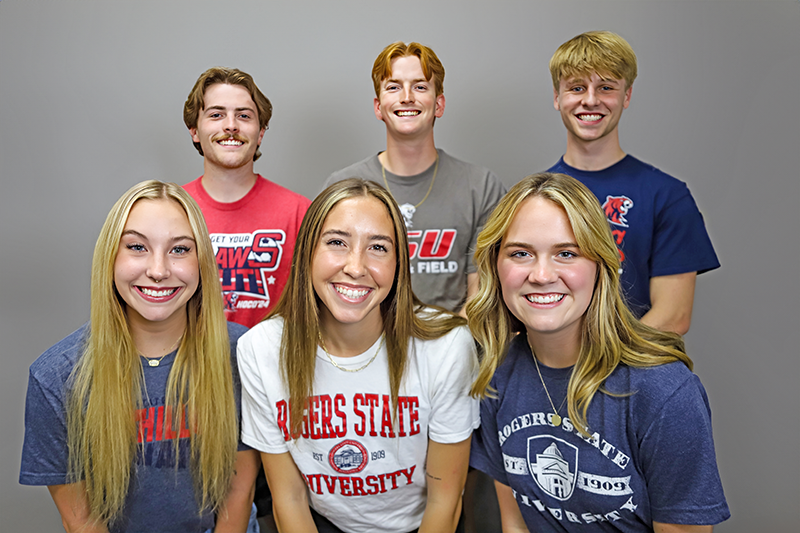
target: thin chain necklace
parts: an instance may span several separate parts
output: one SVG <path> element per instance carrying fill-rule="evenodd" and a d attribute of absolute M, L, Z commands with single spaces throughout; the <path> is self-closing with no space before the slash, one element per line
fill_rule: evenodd
<path fill-rule="evenodd" d="M 419 203 L 414 206 L 415 209 L 420 207 L 426 200 L 432 190 L 438 170 L 439 160 L 439 156 L 437 151 L 436 161 L 433 174 L 429 188 L 424 197 Z M 387 191 L 392 195 L 386 176 L 385 168 L 382 162 L 381 165 L 382 175 Z"/>
<path fill-rule="evenodd" d="M 149 366 L 152 367 L 158 367 L 163 359 L 168 355 L 174 351 L 179 344 L 182 339 L 183 335 L 181 335 L 173 345 L 171 349 L 168 352 L 157 359 L 153 358 L 146 358 Z"/>
<path fill-rule="evenodd" d="M 556 427 L 560 426 L 563 418 L 559 415 L 559 411 L 563 406 L 567 398 L 565 397 L 558 409 L 556 409 L 543 378 L 540 369 L 538 365 L 538 361 L 534 353 L 529 340 L 528 342 L 529 348 L 533 357 L 536 368 L 545 392 L 549 401 L 554 412 L 553 419 L 553 423 Z"/>
<path fill-rule="evenodd" d="M 320 332 L 318 332 L 318 336 L 320 345 L 330 362 L 337 368 L 343 371 L 353 373 L 358 372 L 366 368 L 374 361 L 381 349 L 384 343 L 385 335 L 381 335 L 381 340 L 375 353 L 369 361 L 365 364 L 359 368 L 355 369 L 351 369 L 343 367 L 336 363 L 336 361 L 332 358 L 325 345 Z"/>

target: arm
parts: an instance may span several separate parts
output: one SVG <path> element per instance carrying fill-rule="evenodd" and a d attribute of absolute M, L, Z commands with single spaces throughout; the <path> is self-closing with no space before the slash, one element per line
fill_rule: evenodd
<path fill-rule="evenodd" d="M 455 530 L 461 512 L 461 500 L 468 468 L 471 437 L 460 442 L 449 444 L 438 443 L 429 439 L 428 450 L 426 462 L 427 502 L 419 532 L 423 533 L 428 532 L 435 533 Z"/>
<path fill-rule="evenodd" d="M 274 454 L 261 452 L 261 457 L 267 479 L 273 499 L 273 512 L 278 531 L 283 532 L 301 533 L 303 532 L 314 533 L 318 531 L 310 513 L 306 483 L 303 479 L 289 452 Z"/>
<path fill-rule="evenodd" d="M 247 530 L 254 496 L 256 476 L 258 472 L 259 459 L 257 450 L 246 450 L 237 452 L 230 492 L 224 504 L 217 514 L 217 521 L 214 533 L 241 533 Z"/>
<path fill-rule="evenodd" d="M 683 335 L 688 332 L 691 321 L 696 276 L 697 272 L 690 272 L 679 274 L 654 277 L 650 279 L 650 296 L 652 308 L 640 319 L 643 323 L 660 330 L 673 332 Z"/>
<path fill-rule="evenodd" d="M 527 525 L 525 523 L 518 505 L 515 499 L 511 488 L 495 480 L 495 486 L 501 515 L 502 533 L 528 533 Z"/>
<path fill-rule="evenodd" d="M 109 533 L 106 525 L 91 518 L 83 482 L 70 484 L 52 485 L 47 487 L 61 516 L 64 529 L 68 533 L 78 532 L 83 533 Z"/>
<path fill-rule="evenodd" d="M 654 533 L 711 533 L 714 527 L 710 525 L 693 525 L 669 524 L 657 522 L 653 522 Z"/>
<path fill-rule="evenodd" d="M 465 303 L 459 311 L 458 314 L 463 317 L 467 319 L 466 312 L 466 302 L 470 300 L 478 291 L 479 279 L 477 272 L 467 274 L 467 294 L 466 298 Z"/>

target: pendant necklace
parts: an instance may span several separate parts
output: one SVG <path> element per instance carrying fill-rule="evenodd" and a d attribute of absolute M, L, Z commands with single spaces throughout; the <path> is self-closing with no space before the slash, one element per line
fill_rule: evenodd
<path fill-rule="evenodd" d="M 563 406 L 567 398 L 565 397 L 558 409 L 556 409 L 548 390 L 538 365 L 538 361 L 534 353 L 529 341 L 528 342 L 529 347 L 532 356 L 539 376 L 545 392 L 550 403 L 554 413 L 553 418 L 553 422 L 556 427 L 560 426 L 563 418 L 559 415 L 559 411 Z"/>
<path fill-rule="evenodd" d="M 331 356 L 327 350 L 321 335 L 321 332 L 318 332 L 318 336 L 321 348 L 322 348 L 328 359 L 335 367 L 343 371 L 353 373 L 358 372 L 366 368 L 374 361 L 381 349 L 384 343 L 385 335 L 381 335 L 381 340 L 375 353 L 368 362 L 359 368 L 355 369 L 351 369 L 340 366 Z"/>
<path fill-rule="evenodd" d="M 411 219 L 417 208 L 418 208 L 425 202 L 432 190 L 438 170 L 439 160 L 439 156 L 437 151 L 436 161 L 433 174 L 429 188 L 422 200 L 414 206 L 408 203 L 403 204 L 400 208 L 405 220 L 407 226 L 412 227 Z M 383 180 L 387 191 L 388 192 L 393 195 L 389 187 L 384 165 L 381 162 L 381 168 Z"/>
<path fill-rule="evenodd" d="M 168 355 L 174 351 L 179 344 L 182 339 L 183 335 L 181 335 L 173 345 L 172 347 L 168 352 L 157 359 L 153 358 L 146 358 L 147 362 L 150 367 L 158 367 L 163 359 Z"/>

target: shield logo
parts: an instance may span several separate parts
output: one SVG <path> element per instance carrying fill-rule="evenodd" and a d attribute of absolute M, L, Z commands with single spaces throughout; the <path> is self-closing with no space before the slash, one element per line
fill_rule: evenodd
<path fill-rule="evenodd" d="M 573 493 L 577 478 L 578 466 L 578 447 L 563 440 L 550 435 L 539 435 L 528 438 L 527 456 L 530 473 L 539 487 L 549 495 L 561 501 L 568 500 Z"/>

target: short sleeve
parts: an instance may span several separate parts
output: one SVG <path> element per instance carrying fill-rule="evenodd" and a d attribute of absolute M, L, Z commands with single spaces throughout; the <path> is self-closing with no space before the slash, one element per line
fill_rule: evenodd
<path fill-rule="evenodd" d="M 67 483 L 68 473 L 68 455 L 66 421 L 66 413 L 61 392 L 48 391 L 31 372 L 27 391 L 25 413 L 25 433 L 19 482 L 25 485 L 57 485 Z"/>
<path fill-rule="evenodd" d="M 477 268 L 474 264 L 474 255 L 477 245 L 477 238 L 489 217 L 506 192 L 505 186 L 497 177 L 494 173 L 486 170 L 486 175 L 483 180 L 484 187 L 476 191 L 477 195 L 476 201 L 478 208 L 478 219 L 471 237 L 468 251 L 467 272 L 472 273 L 477 272 Z"/>
<path fill-rule="evenodd" d="M 662 407 L 658 416 L 644 434 L 640 450 L 643 474 L 648 488 L 653 520 L 658 522 L 702 525 L 715 524 L 727 519 L 730 515 L 725 499 L 717 467 L 713 439 L 710 410 L 704 388 L 696 376 L 692 374 L 670 397 Z"/>
<path fill-rule="evenodd" d="M 658 213 L 655 221 L 652 254 L 650 260 L 650 277 L 663 276 L 691 272 L 702 273 L 719 267 L 720 265 L 705 227 L 703 218 L 690 192 L 684 183 L 680 182 L 661 205 L 657 205 Z"/>
<path fill-rule="evenodd" d="M 479 403 L 477 399 L 470 396 L 469 392 L 477 372 L 477 357 L 474 342 L 466 327 L 458 327 L 447 336 L 453 340 L 442 348 L 443 353 L 431 353 L 425 354 L 429 361 L 436 361 L 436 370 L 430 374 L 433 381 L 431 388 L 431 410 L 429 422 L 429 436 L 433 441 L 446 444 L 460 442 L 470 437 L 472 431 L 479 426 Z"/>
<path fill-rule="evenodd" d="M 480 403 L 480 427 L 473 434 L 470 455 L 470 466 L 485 473 L 499 482 L 507 485 L 509 484 L 504 467 L 502 451 L 499 442 L 497 428 L 497 408 L 499 400 L 494 398 L 486 397 Z"/>
<path fill-rule="evenodd" d="M 277 367 L 271 370 L 266 367 L 266 358 L 255 346 L 269 346 L 276 347 L 280 345 L 280 336 L 271 339 L 268 333 L 273 331 L 272 322 L 262 322 L 238 340 L 237 356 L 242 388 L 241 400 L 242 410 L 241 438 L 244 443 L 262 452 L 277 454 L 287 452 L 289 448 L 281 436 L 275 411 L 267 391 L 265 376 L 270 372 L 278 376 L 279 372 Z"/>

